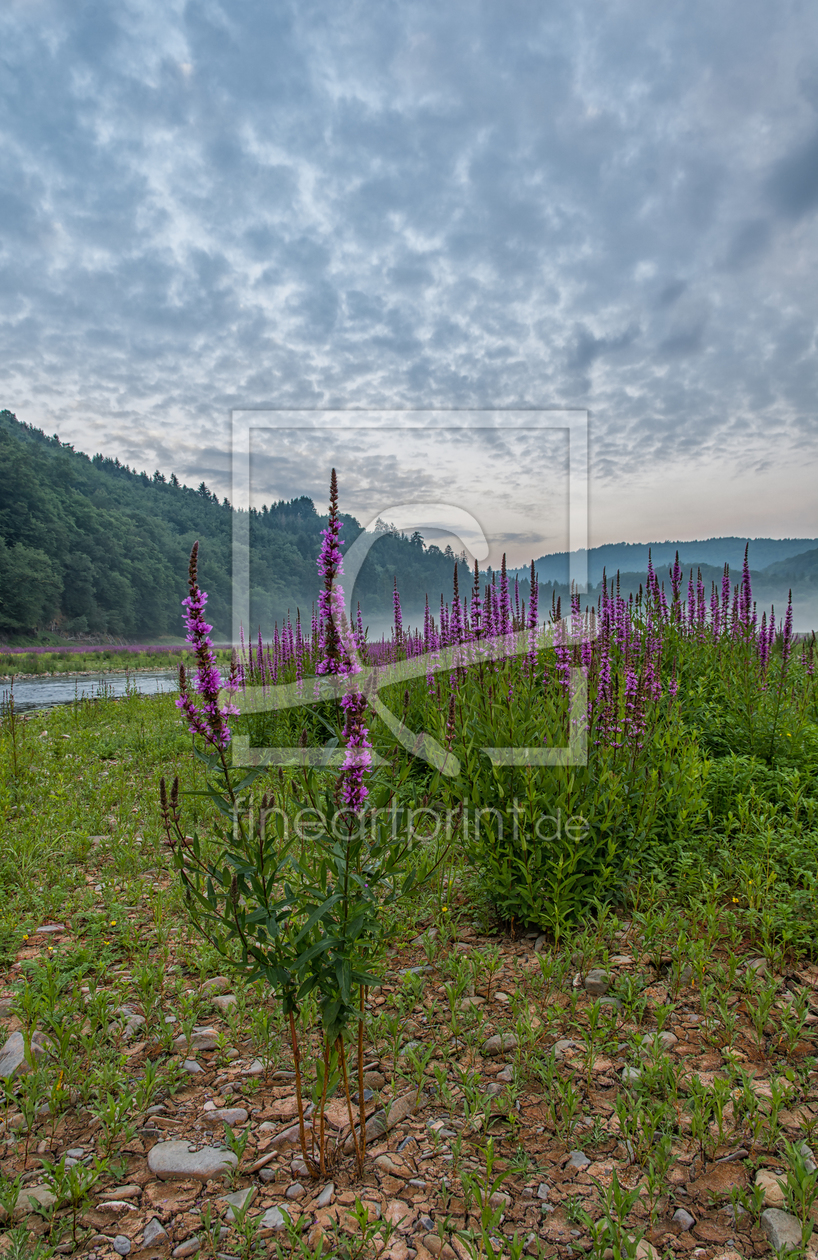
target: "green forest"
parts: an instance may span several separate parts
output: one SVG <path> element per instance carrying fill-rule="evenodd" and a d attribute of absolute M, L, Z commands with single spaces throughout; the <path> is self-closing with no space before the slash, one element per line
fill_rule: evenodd
<path fill-rule="evenodd" d="M 156 471 L 152 476 L 100 455 L 90 457 L 26 424 L 7 411 L 0 412 L 0 634 L 9 639 L 49 631 L 72 637 L 94 635 L 141 641 L 164 636 L 181 637 L 181 598 L 185 592 L 188 558 L 193 541 L 201 541 L 202 570 L 209 594 L 208 610 L 217 638 L 229 637 L 233 509 L 227 500 L 220 501 L 204 483 L 193 489 Z M 251 589 L 250 632 L 261 625 L 266 634 L 289 613 L 308 617 L 319 587 L 316 560 L 326 519 L 307 497 L 250 511 Z M 356 594 L 369 618 L 391 618 L 393 583 L 397 575 L 406 607 L 422 607 L 425 594 L 450 593 L 454 556 L 449 548 L 426 547 L 418 534 L 411 538 L 387 529 L 370 552 L 357 582 Z M 362 530 L 356 519 L 345 515 L 344 540 L 349 546 Z"/>

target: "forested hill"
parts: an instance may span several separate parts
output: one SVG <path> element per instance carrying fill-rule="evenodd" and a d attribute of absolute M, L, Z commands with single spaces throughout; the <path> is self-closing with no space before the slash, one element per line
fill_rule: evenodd
<path fill-rule="evenodd" d="M 51 628 L 74 636 L 89 633 L 142 640 L 181 633 L 181 599 L 186 592 L 188 553 L 195 538 L 201 541 L 201 582 L 209 594 L 208 611 L 218 637 L 229 638 L 231 553 L 233 511 L 226 499 L 220 503 L 203 482 L 196 490 L 156 472 L 151 476 L 99 455 L 91 458 L 19 421 L 10 411 L 0 411 L 0 634 L 13 635 Z M 326 517 L 318 514 L 311 499 L 304 497 L 251 512 L 251 628 L 260 624 L 268 634 L 274 621 L 300 610 L 307 619 L 318 588 L 316 560 Z M 421 608 L 427 589 L 433 598 L 451 590 L 453 555 L 387 531 L 371 550 L 355 589 L 369 617 L 391 617 L 393 576 L 398 575 L 404 603 Z M 347 546 L 362 527 L 351 517 L 344 517 Z M 463 565 L 464 587 L 469 578 Z"/>

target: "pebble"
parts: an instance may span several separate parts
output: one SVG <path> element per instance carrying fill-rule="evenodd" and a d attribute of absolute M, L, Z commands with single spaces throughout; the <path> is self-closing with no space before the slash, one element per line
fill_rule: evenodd
<path fill-rule="evenodd" d="M 562 1061 L 567 1050 L 576 1048 L 576 1041 L 569 1039 L 559 1039 L 552 1048 L 554 1056 L 557 1061 Z"/>
<path fill-rule="evenodd" d="M 131 1250 L 131 1242 L 125 1235 L 117 1235 L 113 1241 L 113 1247 L 117 1254 L 123 1256 L 127 1256 Z"/>
<path fill-rule="evenodd" d="M 227 1124 L 233 1127 L 244 1124 L 249 1119 L 249 1113 L 245 1108 L 237 1107 L 235 1108 L 217 1108 L 203 1114 L 202 1119 L 207 1125 Z"/>
<path fill-rule="evenodd" d="M 683 1208 L 677 1209 L 672 1218 L 675 1223 L 679 1225 L 682 1231 L 686 1232 L 693 1228 L 695 1224 L 695 1218 Z"/>
<path fill-rule="evenodd" d="M 200 990 L 203 994 L 210 995 L 220 994 L 228 992 L 230 986 L 230 982 L 228 978 L 224 976 L 217 976 L 204 981 Z"/>
<path fill-rule="evenodd" d="M 537 1198 L 542 1201 L 548 1200 L 549 1194 L 549 1188 L 547 1183 L 540 1183 L 537 1189 Z"/>
<path fill-rule="evenodd" d="M 495 1191 L 490 1197 L 490 1206 L 495 1210 L 507 1208 L 511 1205 L 512 1200 L 510 1195 L 502 1191 Z"/>
<path fill-rule="evenodd" d="M 127 1212 L 137 1210 L 134 1204 L 124 1200 L 104 1200 L 95 1207 L 97 1211 L 103 1213 L 109 1213 L 115 1215 L 121 1215 Z"/>
<path fill-rule="evenodd" d="M 507 1083 L 513 1082 L 514 1078 L 514 1069 L 512 1065 L 506 1065 L 502 1070 L 498 1072 L 495 1079 L 502 1082 Z"/>
<path fill-rule="evenodd" d="M 330 1204 L 334 1195 L 335 1187 L 333 1182 L 329 1182 L 322 1190 L 317 1199 L 315 1204 L 316 1208 L 321 1209 L 328 1207 Z"/>
<path fill-rule="evenodd" d="M 29 1214 L 36 1210 L 37 1206 L 48 1209 L 56 1205 L 58 1199 L 44 1186 L 37 1186 L 21 1189 L 17 1197 L 13 1214 L 15 1218 Z"/>
<path fill-rule="evenodd" d="M 637 1068 L 627 1065 L 622 1069 L 621 1078 L 625 1083 L 634 1083 L 641 1079 L 641 1071 Z"/>
<path fill-rule="evenodd" d="M 259 1171 L 259 1178 L 263 1183 L 268 1184 L 275 1181 L 276 1177 L 276 1170 L 270 1167 L 266 1167 Z"/>
<path fill-rule="evenodd" d="M 0 1079 L 12 1080 L 21 1075 L 28 1073 L 32 1069 L 25 1058 L 25 1044 L 22 1032 L 14 1031 L 0 1050 Z M 36 1059 L 42 1056 L 50 1045 L 49 1041 L 42 1033 L 35 1031 L 32 1037 L 31 1045 L 33 1057 Z"/>
<path fill-rule="evenodd" d="M 535 941 L 534 948 L 534 953 L 541 953 L 546 949 L 548 942 L 547 936 L 543 934 L 537 937 Z"/>
<path fill-rule="evenodd" d="M 238 998 L 233 994 L 216 995 L 212 1000 L 212 1005 L 218 1009 L 223 1013 L 225 1013 L 238 1005 Z"/>
<path fill-rule="evenodd" d="M 405 1177 L 405 1170 L 399 1166 L 385 1153 L 376 1157 L 374 1161 L 375 1166 L 380 1170 L 387 1173 L 392 1176 Z"/>
<path fill-rule="evenodd" d="M 432 1219 L 429 1215 L 421 1215 L 418 1219 L 421 1226 L 428 1232 L 434 1230 L 434 1223 Z"/>
<path fill-rule="evenodd" d="M 587 973 L 584 982 L 584 989 L 592 996 L 604 996 L 608 991 L 610 987 L 611 978 L 608 972 L 601 969 L 593 969 Z"/>
<path fill-rule="evenodd" d="M 496 1057 L 508 1051 L 516 1048 L 518 1044 L 518 1040 L 515 1034 L 511 1033 L 496 1034 L 485 1041 L 481 1048 L 483 1054 L 489 1057 Z"/>
<path fill-rule="evenodd" d="M 175 1260 L 181 1260 L 181 1258 L 195 1254 L 201 1248 L 201 1243 L 199 1237 L 193 1236 L 180 1243 L 171 1253 Z"/>
<path fill-rule="evenodd" d="M 237 1167 L 237 1158 L 233 1153 L 207 1146 L 197 1151 L 191 1150 L 189 1142 L 183 1140 L 159 1142 L 152 1147 L 148 1155 L 148 1169 L 160 1180 L 183 1180 L 191 1178 L 205 1182 L 212 1178 L 224 1175 L 230 1167 Z"/>
<path fill-rule="evenodd" d="M 307 1192 L 304 1186 L 300 1182 L 295 1182 L 287 1188 L 285 1195 L 288 1200 L 299 1200 L 305 1196 Z"/>
<path fill-rule="evenodd" d="M 173 1047 L 178 1050 L 192 1049 L 201 1050 L 212 1050 L 217 1048 L 217 1031 L 211 1027 L 193 1027 L 189 1041 L 183 1033 L 173 1041 Z"/>
<path fill-rule="evenodd" d="M 260 1221 L 260 1229 L 282 1230 L 285 1226 L 285 1217 L 281 1210 L 277 1206 L 272 1206 L 266 1210 Z"/>
<path fill-rule="evenodd" d="M 157 1218 L 153 1217 L 145 1227 L 143 1235 L 143 1249 L 156 1244 L 163 1245 L 169 1241 L 169 1236 Z"/>
<path fill-rule="evenodd" d="M 567 1167 L 575 1169 L 584 1169 L 588 1167 L 592 1161 L 580 1150 L 575 1150 L 570 1153 L 567 1163 Z"/>
<path fill-rule="evenodd" d="M 777 1252 L 784 1250 L 801 1249 L 801 1224 L 795 1216 L 787 1212 L 774 1208 L 769 1208 L 761 1214 L 761 1226 L 773 1250 Z"/>
<path fill-rule="evenodd" d="M 186 1059 L 183 1063 L 183 1070 L 191 1074 L 196 1074 L 203 1073 L 204 1069 L 194 1060 Z"/>
<path fill-rule="evenodd" d="M 256 1194 L 256 1186 L 251 1186 L 246 1188 L 233 1192 L 223 1197 L 221 1201 L 225 1202 L 228 1206 L 226 1218 L 231 1223 L 235 1221 L 236 1217 L 233 1209 L 236 1208 L 240 1211 L 247 1205 L 252 1202 Z"/>
<path fill-rule="evenodd" d="M 781 1179 L 768 1169 L 761 1169 L 756 1173 L 755 1185 L 763 1188 L 764 1194 L 764 1206 L 771 1208 L 784 1208 L 786 1201 Z"/>

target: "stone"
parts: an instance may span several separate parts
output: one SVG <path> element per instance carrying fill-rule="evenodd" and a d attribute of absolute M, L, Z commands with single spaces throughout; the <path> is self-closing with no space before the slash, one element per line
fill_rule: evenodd
<path fill-rule="evenodd" d="M 405 1202 L 398 1199 L 393 1199 L 389 1204 L 386 1211 L 386 1220 L 395 1227 L 399 1229 L 408 1228 L 409 1223 L 414 1215 L 414 1208 Z"/>
<path fill-rule="evenodd" d="M 113 1241 L 113 1248 L 116 1253 L 121 1256 L 127 1256 L 131 1250 L 131 1242 L 129 1238 L 123 1235 L 117 1235 Z"/>
<path fill-rule="evenodd" d="M 485 1041 L 481 1048 L 482 1053 L 488 1057 L 497 1057 L 508 1051 L 516 1048 L 518 1044 L 518 1040 L 515 1034 L 511 1033 L 496 1034 Z"/>
<path fill-rule="evenodd" d="M 321 1191 L 314 1206 L 318 1209 L 322 1209 L 329 1206 L 333 1197 L 335 1189 L 333 1182 L 329 1182 Z"/>
<path fill-rule="evenodd" d="M 38 1206 L 47 1209 L 56 1205 L 58 1199 L 44 1186 L 22 1188 L 17 1197 L 13 1214 L 15 1219 L 28 1215 L 35 1211 Z"/>
<path fill-rule="evenodd" d="M 608 991 L 610 987 L 611 978 L 608 972 L 601 969 L 593 969 L 587 973 L 584 982 L 584 987 L 587 993 L 592 996 L 604 996 Z"/>
<path fill-rule="evenodd" d="M 228 1124 L 231 1128 L 246 1123 L 249 1117 L 248 1111 L 240 1106 L 233 1108 L 218 1108 L 204 1113 L 201 1118 L 204 1123 L 208 1125 Z"/>
<path fill-rule="evenodd" d="M 764 1196 L 764 1206 L 770 1208 L 784 1208 L 786 1203 L 784 1188 L 785 1182 L 768 1169 L 761 1169 L 756 1173 L 755 1185 L 763 1188 Z"/>
<path fill-rule="evenodd" d="M 495 1210 L 502 1210 L 508 1208 L 511 1204 L 512 1200 L 510 1195 L 502 1191 L 495 1191 L 490 1197 L 490 1206 Z"/>
<path fill-rule="evenodd" d="M 249 1206 L 255 1198 L 257 1191 L 257 1187 L 251 1186 L 227 1195 L 221 1200 L 227 1204 L 226 1220 L 232 1224 L 236 1219 L 234 1208 L 240 1212 L 245 1206 Z"/>
<path fill-rule="evenodd" d="M 0 1079 L 6 1079 L 11 1080 L 30 1071 L 31 1067 L 25 1056 L 25 1044 L 23 1035 L 21 1031 L 14 1031 L 0 1050 Z M 32 1036 L 31 1047 L 32 1054 L 35 1059 L 41 1057 L 51 1045 L 50 1041 L 41 1033 L 35 1031 Z"/>
<path fill-rule="evenodd" d="M 266 1210 L 260 1221 L 260 1229 L 281 1230 L 285 1228 L 285 1215 L 277 1206 L 272 1206 Z"/>
<path fill-rule="evenodd" d="M 552 1048 L 554 1058 L 558 1061 L 564 1061 L 566 1051 L 576 1048 L 577 1044 L 573 1039 L 561 1039 L 556 1042 Z"/>
<path fill-rule="evenodd" d="M 510 1083 L 514 1081 L 515 1077 L 514 1069 L 512 1065 L 507 1065 L 496 1074 L 496 1081 L 506 1083 Z"/>
<path fill-rule="evenodd" d="M 154 1217 L 149 1220 L 144 1229 L 142 1246 L 145 1248 L 157 1245 L 161 1246 L 167 1244 L 170 1240 L 167 1233 L 157 1218 Z"/>
<path fill-rule="evenodd" d="M 412 1091 L 396 1099 L 388 1108 L 377 1111 L 368 1119 L 366 1125 L 367 1141 L 371 1141 L 387 1132 L 406 1119 L 416 1110 L 422 1098 L 422 1091 Z M 354 1149 L 354 1139 L 351 1132 L 345 1141 L 343 1149 L 346 1154 L 350 1154 Z"/>
<path fill-rule="evenodd" d="M 443 1260 L 457 1260 L 456 1254 L 449 1244 L 443 1242 L 438 1234 L 428 1233 L 422 1239 L 425 1250 L 435 1257 L 439 1257 Z"/>
<path fill-rule="evenodd" d="M 768 965 L 765 958 L 756 958 L 748 961 L 746 968 L 747 971 L 753 971 L 759 975 L 765 975 L 768 970 Z"/>
<path fill-rule="evenodd" d="M 177 1260 L 182 1260 L 182 1258 L 190 1256 L 198 1252 L 201 1246 L 201 1242 L 198 1237 L 193 1236 L 180 1243 L 172 1252 L 172 1256 Z"/>
<path fill-rule="evenodd" d="M 212 1000 L 212 1005 L 223 1013 L 227 1012 L 238 1005 L 238 998 L 233 994 L 216 995 Z"/>
<path fill-rule="evenodd" d="M 534 953 L 542 953 L 546 948 L 548 943 L 548 939 L 546 935 L 542 934 L 536 938 L 534 946 Z"/>
<path fill-rule="evenodd" d="M 206 995 L 211 995 L 227 993 L 230 987 L 230 982 L 228 978 L 224 976 L 217 976 L 205 980 L 201 986 L 200 992 Z"/>
<path fill-rule="evenodd" d="M 633 1066 L 627 1065 L 623 1068 L 621 1075 L 621 1079 L 627 1084 L 636 1082 L 641 1079 L 641 1071 Z"/>
<path fill-rule="evenodd" d="M 177 1050 L 193 1049 L 198 1050 L 212 1050 L 217 1048 L 218 1032 L 212 1027 L 193 1027 L 189 1041 L 183 1033 L 173 1041 L 173 1047 Z"/>
<path fill-rule="evenodd" d="M 776 1251 L 800 1249 L 802 1244 L 802 1234 L 800 1222 L 794 1215 L 776 1208 L 769 1208 L 761 1213 L 761 1226 L 772 1248 Z"/>
<path fill-rule="evenodd" d="M 205 1182 L 212 1178 L 223 1176 L 230 1168 L 235 1168 L 238 1163 L 237 1157 L 231 1152 L 207 1146 L 197 1150 L 191 1149 L 191 1144 L 184 1140 L 157 1142 L 148 1153 L 148 1168 L 159 1180 L 181 1180 L 194 1179 Z"/>
<path fill-rule="evenodd" d="M 135 1184 L 130 1184 L 103 1191 L 96 1192 L 98 1198 L 114 1198 L 118 1200 L 127 1200 L 140 1198 L 143 1192 L 143 1188 Z"/>
<path fill-rule="evenodd" d="M 439 935 L 439 929 L 435 927 L 431 927 L 412 940 L 411 944 L 418 946 L 422 946 L 428 941 L 433 940 Z"/>
<path fill-rule="evenodd" d="M 393 1176 L 405 1178 L 406 1174 L 404 1168 L 396 1164 L 388 1154 L 383 1154 L 376 1157 L 374 1161 L 375 1166 L 381 1171 Z"/>
<path fill-rule="evenodd" d="M 183 1061 L 183 1070 L 192 1075 L 203 1073 L 204 1069 L 195 1060 L 187 1059 Z"/>
<path fill-rule="evenodd" d="M 0 1019 L 5 1019 L 10 1017 L 13 1007 L 13 998 L 0 998 Z"/>
<path fill-rule="evenodd" d="M 658 1034 L 648 1033 L 642 1037 L 642 1054 L 649 1054 L 657 1040 L 663 1049 L 668 1050 L 678 1043 L 678 1039 L 671 1031 L 665 1030 Z"/>
<path fill-rule="evenodd" d="M 300 1182 L 295 1182 L 286 1189 L 285 1197 L 290 1200 L 299 1200 L 305 1196 L 307 1192 L 304 1186 Z"/>
<path fill-rule="evenodd" d="M 695 1224 L 695 1218 L 683 1208 L 679 1208 L 674 1214 L 672 1219 L 681 1229 L 684 1232 L 691 1230 Z"/>
<path fill-rule="evenodd" d="M 580 1170 L 584 1169 L 590 1166 L 591 1161 L 585 1153 L 579 1150 L 575 1150 L 570 1153 L 566 1166 L 573 1169 Z"/>
<path fill-rule="evenodd" d="M 549 1188 L 547 1183 L 540 1183 L 537 1189 L 537 1198 L 542 1201 L 547 1201 L 549 1196 Z"/>
<path fill-rule="evenodd" d="M 137 1210 L 134 1204 L 125 1200 L 105 1200 L 97 1205 L 96 1210 L 102 1213 L 107 1213 L 113 1215 L 120 1215 Z"/>

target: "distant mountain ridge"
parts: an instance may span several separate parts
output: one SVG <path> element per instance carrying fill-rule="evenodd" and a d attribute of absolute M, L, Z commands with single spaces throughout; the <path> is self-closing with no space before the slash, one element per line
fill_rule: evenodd
<path fill-rule="evenodd" d="M 790 571 L 789 565 L 794 565 L 793 574 L 808 575 L 815 572 L 818 538 L 748 538 L 729 536 L 700 540 L 660 541 L 649 543 L 621 543 L 607 544 L 588 550 L 588 579 L 590 585 L 597 586 L 602 580 L 603 570 L 611 577 L 617 573 L 640 574 L 647 572 L 649 554 L 657 573 L 671 565 L 678 550 L 680 562 L 685 569 L 709 566 L 721 570 L 726 562 L 732 571 L 741 569 L 747 544 L 751 570 L 779 578 Z M 568 585 L 570 556 L 582 557 L 583 551 L 546 554 L 533 562 L 540 581 Z M 521 567 L 518 571 L 522 576 L 528 570 Z"/>

